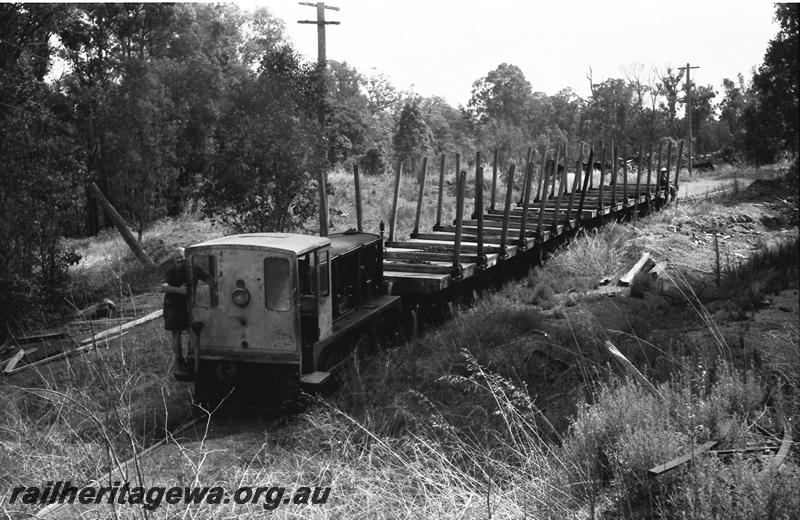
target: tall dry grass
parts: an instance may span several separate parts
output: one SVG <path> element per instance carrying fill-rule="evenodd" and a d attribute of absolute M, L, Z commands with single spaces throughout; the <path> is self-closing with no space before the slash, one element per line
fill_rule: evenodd
<path fill-rule="evenodd" d="M 0 469 L 0 503 L 5 503 L 10 489 L 16 486 L 42 485 L 46 481 L 72 479 L 75 483 L 88 482 L 136 454 L 186 418 L 191 397 L 186 388 L 173 380 L 170 368 L 172 356 L 167 337 L 156 322 L 144 326 L 126 335 L 103 344 L 86 354 L 39 366 L 0 381 Z M 36 508 L 27 507 L 28 514 Z"/>

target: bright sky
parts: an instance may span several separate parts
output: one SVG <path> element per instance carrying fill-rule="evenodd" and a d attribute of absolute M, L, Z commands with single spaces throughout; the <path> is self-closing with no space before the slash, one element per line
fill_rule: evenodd
<path fill-rule="evenodd" d="M 762 0 L 714 2 L 708 0 L 657 2 L 609 0 L 605 1 L 541 2 L 513 0 L 327 0 L 341 11 L 326 10 L 327 20 L 341 21 L 341 25 L 327 25 L 327 59 L 346 61 L 364 73 L 384 72 L 398 89 L 411 89 L 424 96 L 440 95 L 454 105 L 467 103 L 472 83 L 505 61 L 521 68 L 534 90 L 551 95 L 570 85 L 581 97 L 589 94 L 588 70 L 591 65 L 595 83 L 640 68 L 643 81 L 653 67 L 682 66 L 688 62 L 701 68 L 692 71 L 692 80 L 701 85 L 711 84 L 720 91 L 723 77 L 734 79 L 741 71 L 749 80 L 752 68 L 761 64 L 769 40 L 778 32 L 773 4 Z M 298 24 L 297 20 L 316 19 L 316 8 L 298 5 L 296 0 L 241 0 L 237 3 L 248 9 L 264 6 L 286 23 L 286 31 L 296 48 L 312 61 L 316 59 L 317 41 L 316 26 Z"/>

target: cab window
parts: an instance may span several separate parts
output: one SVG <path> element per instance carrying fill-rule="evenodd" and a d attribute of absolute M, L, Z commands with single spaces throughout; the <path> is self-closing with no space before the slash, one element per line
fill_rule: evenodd
<path fill-rule="evenodd" d="M 216 307 L 218 304 L 218 297 L 216 283 L 216 257 L 209 255 L 197 255 L 192 258 L 192 293 L 194 306 L 204 308 Z"/>
<path fill-rule="evenodd" d="M 319 257 L 319 284 L 320 296 L 324 297 L 329 295 L 330 288 L 329 279 L 329 251 L 326 250 L 318 253 Z"/>
<path fill-rule="evenodd" d="M 292 294 L 291 290 L 292 284 L 290 265 L 288 259 L 273 257 L 264 259 L 265 289 L 265 302 L 266 306 L 269 310 L 280 311 L 288 311 L 291 307 Z"/>
<path fill-rule="evenodd" d="M 316 292 L 316 270 L 315 268 L 316 260 L 314 252 L 308 253 L 298 258 L 298 274 L 300 294 L 302 296 L 313 296 Z"/>

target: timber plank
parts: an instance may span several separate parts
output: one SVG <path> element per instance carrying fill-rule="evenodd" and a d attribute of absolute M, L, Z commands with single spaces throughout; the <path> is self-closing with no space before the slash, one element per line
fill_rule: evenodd
<path fill-rule="evenodd" d="M 697 456 L 709 450 L 719 442 L 715 440 L 710 440 L 701 445 L 696 447 L 691 451 L 670 461 L 652 468 L 647 471 L 652 476 L 657 476 L 667 472 L 691 460 Z"/>

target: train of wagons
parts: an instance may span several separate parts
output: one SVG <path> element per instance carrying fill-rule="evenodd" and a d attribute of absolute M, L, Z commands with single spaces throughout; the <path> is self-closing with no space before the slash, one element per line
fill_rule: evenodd
<path fill-rule="evenodd" d="M 490 278 L 516 264 L 528 267 L 539 259 L 543 248 L 583 227 L 660 207 L 670 198 L 662 179 L 652 172 L 662 172 L 660 152 L 654 169 L 651 154 L 645 163 L 640 154 L 636 181 L 628 181 L 627 171 L 618 177 L 616 164 L 606 180 L 605 160 L 598 185 L 578 167 L 571 182 L 564 169 L 549 169 L 544 161 L 537 183 L 531 166 L 517 178 L 522 187 L 521 199 L 512 205 L 513 168 L 508 174 L 507 193 L 496 196 L 497 175 L 495 166 L 492 181 L 491 204 L 484 208 L 482 189 L 475 189 L 475 210 L 470 219 L 463 216 L 465 172 L 456 179 L 456 217 L 452 225 L 442 225 L 441 215 L 444 160 L 439 171 L 439 206 L 434 231 L 426 233 L 413 232 L 409 240 L 394 241 L 394 220 L 400 172 L 396 176 L 392 229 L 386 242 L 381 235 L 352 230 L 326 237 L 288 233 L 239 234 L 213 239 L 186 248 L 190 327 L 190 381 L 194 381 L 196 402 L 208 403 L 228 400 L 246 405 L 272 407 L 295 399 L 299 390 L 324 386 L 344 351 L 368 331 L 380 326 L 381 321 L 396 322 L 402 318 L 404 304 L 435 299 L 466 282 Z M 421 177 L 416 226 L 425 182 L 425 165 Z M 483 186 L 483 168 L 475 169 L 475 186 Z M 361 207 L 356 170 L 357 205 Z M 668 153 L 667 176 L 671 168 Z"/>

